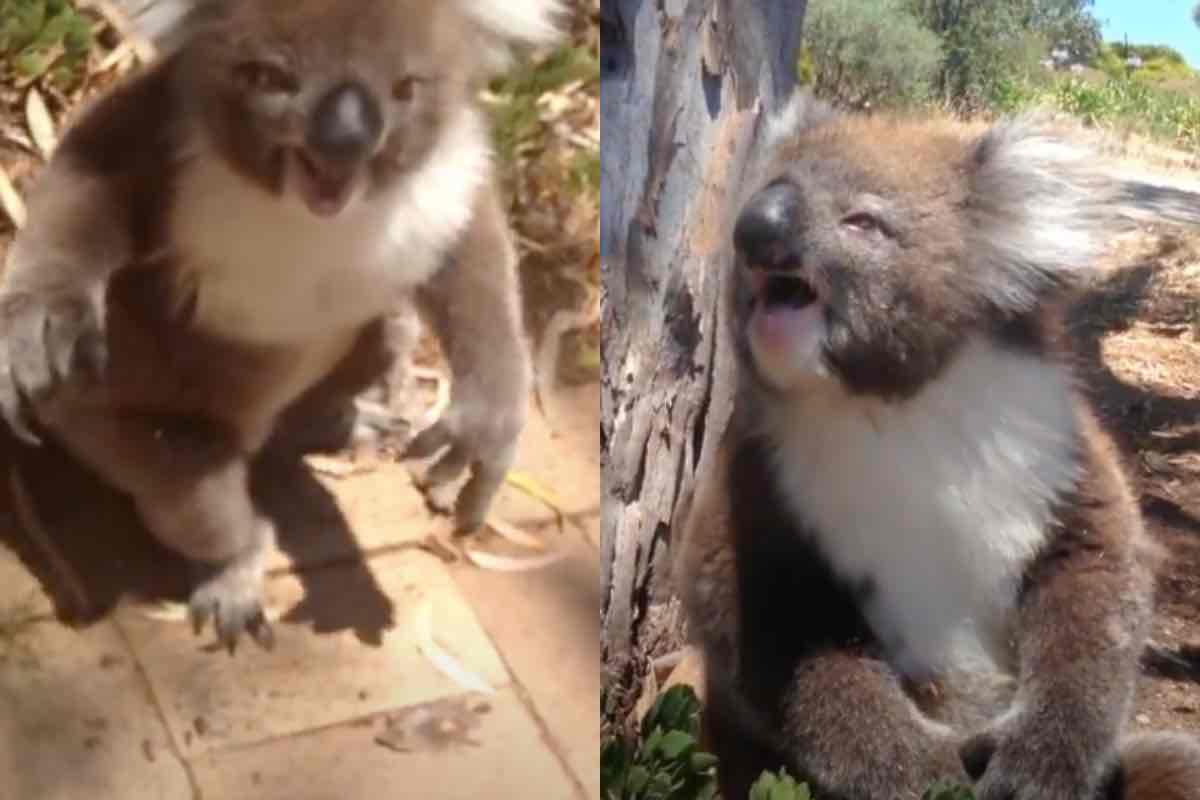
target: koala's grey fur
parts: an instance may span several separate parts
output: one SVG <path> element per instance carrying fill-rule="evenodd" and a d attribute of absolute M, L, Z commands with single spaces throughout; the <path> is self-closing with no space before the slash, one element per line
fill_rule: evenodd
<path fill-rule="evenodd" d="M 395 351 L 387 319 L 408 303 L 418 306 L 440 338 L 452 371 L 452 403 L 439 421 L 416 438 L 409 455 L 421 457 L 446 449 L 437 474 L 448 478 L 472 470 L 455 510 L 461 528 L 478 527 L 511 461 L 524 418 L 532 374 L 522 327 L 514 250 L 493 182 L 487 127 L 476 93 L 513 47 L 553 41 L 557 0 L 519 0 L 501 14 L 485 0 L 196 0 L 162 57 L 94 102 L 70 127 L 29 197 L 29 220 L 10 250 L 0 289 L 0 404 L 13 431 L 28 442 L 48 433 L 115 487 L 131 494 L 150 530 L 168 546 L 205 566 L 190 605 L 197 625 L 212 617 L 221 640 L 231 647 L 244 629 L 266 645 L 271 637 L 260 608 L 263 564 L 275 534 L 249 497 L 246 471 L 263 450 L 328 446 L 383 420 L 354 419 L 353 398 L 388 369 Z"/>
<path fill-rule="evenodd" d="M 773 159 L 738 215 L 736 267 L 727 278 L 727 326 L 740 367 L 733 416 L 709 471 L 701 476 L 679 547 L 676 580 L 707 664 L 707 724 L 725 798 L 741 798 L 762 770 L 783 768 L 811 782 L 815 795 L 855 800 L 916 798 L 938 778 L 972 780 L 980 800 L 1200 800 L 1200 744 L 1185 736 L 1124 737 L 1152 607 L 1153 576 L 1159 554 L 1147 538 L 1116 451 L 1077 384 L 1057 320 L 1073 270 L 1087 268 L 1102 244 L 1113 201 L 1088 154 L 1033 119 L 1003 122 L 976 138 L 949 123 L 837 117 L 802 94 L 776 126 Z"/>

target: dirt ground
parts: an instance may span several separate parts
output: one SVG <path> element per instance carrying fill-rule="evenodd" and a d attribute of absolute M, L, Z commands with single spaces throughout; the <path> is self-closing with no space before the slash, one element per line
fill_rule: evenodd
<path fill-rule="evenodd" d="M 1135 726 L 1200 731 L 1200 229 L 1150 225 L 1115 242 L 1103 266 L 1073 309 L 1070 325 L 1083 360 L 1083 371 L 1106 422 L 1124 448 L 1149 532 L 1170 551 L 1159 582 L 1159 608 L 1143 681 L 1138 692 Z"/>

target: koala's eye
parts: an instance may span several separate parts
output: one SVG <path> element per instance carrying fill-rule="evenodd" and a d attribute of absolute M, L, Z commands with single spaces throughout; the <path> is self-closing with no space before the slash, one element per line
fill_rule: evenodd
<path fill-rule="evenodd" d="M 260 61 L 242 62 L 234 68 L 235 77 L 245 86 L 258 92 L 292 94 L 299 90 L 298 82 L 295 76 L 276 64 Z"/>
<path fill-rule="evenodd" d="M 862 211 L 858 211 L 849 214 L 841 219 L 841 224 L 856 231 L 863 233 L 877 232 L 891 236 L 890 232 L 886 226 L 875 216 L 867 212 Z"/>
<path fill-rule="evenodd" d="M 415 76 L 405 76 L 393 82 L 392 94 L 395 100 L 402 102 L 410 102 L 414 97 L 418 80 Z"/>

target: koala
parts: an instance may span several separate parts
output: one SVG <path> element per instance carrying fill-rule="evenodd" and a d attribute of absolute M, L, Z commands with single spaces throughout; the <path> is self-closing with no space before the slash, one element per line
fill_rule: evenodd
<path fill-rule="evenodd" d="M 12 433 L 31 446 L 49 438 L 133 500 L 150 533 L 198 566 L 189 610 L 199 632 L 211 617 L 220 641 L 232 649 L 243 632 L 268 647 L 273 637 L 261 611 L 264 561 L 276 533 L 251 500 L 246 475 L 257 459 L 278 450 L 301 451 L 388 429 L 391 421 L 364 413 L 354 399 L 393 364 L 395 315 L 419 313 L 439 338 L 452 372 L 451 402 L 441 418 L 412 441 L 408 457 L 442 455 L 430 471 L 432 484 L 471 473 L 457 498 L 456 521 L 463 530 L 479 526 L 514 456 L 532 381 L 511 239 L 493 177 L 488 125 L 476 98 L 483 82 L 504 66 L 513 48 L 555 42 L 560 10 L 555 0 L 522 0 L 499 7 L 483 0 L 193 0 L 159 58 L 91 104 L 70 126 L 28 198 L 28 223 L 12 244 L 0 286 L 0 407 Z"/>
<path fill-rule="evenodd" d="M 1114 196 L 1087 153 L 1034 117 L 1001 121 L 979 136 L 938 120 L 841 116 L 801 93 L 772 125 L 766 168 L 732 219 L 733 268 L 725 277 L 724 326 L 738 367 L 732 418 L 698 482 L 675 558 L 675 580 L 706 666 L 706 726 L 726 800 L 742 799 L 762 771 L 784 768 L 810 782 L 816 796 L 854 800 L 917 798 L 939 778 L 973 784 L 979 800 L 1200 800 L 1200 744 L 1181 734 L 1125 734 L 1152 610 L 1157 551 L 1146 534 L 1114 444 L 1102 429 L 1076 374 L 1059 324 L 1074 275 L 1090 265 L 1115 214 Z"/>

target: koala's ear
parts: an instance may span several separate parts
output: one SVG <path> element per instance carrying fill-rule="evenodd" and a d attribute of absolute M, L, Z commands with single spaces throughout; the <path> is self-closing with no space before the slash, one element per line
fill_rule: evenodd
<path fill-rule="evenodd" d="M 1054 129 L 1046 119 L 1031 116 L 998 123 L 973 144 L 968 160 L 968 252 L 977 260 L 975 274 L 989 277 L 993 299 L 1008 307 L 1027 308 L 1036 302 L 1042 289 L 1059 284 L 1072 273 L 1092 267 L 1117 219 L 1116 184 L 1105 172 L 1099 155 L 1061 129 Z"/>
<path fill-rule="evenodd" d="M 503 71 L 510 65 L 515 49 L 553 45 L 563 38 L 566 9 L 560 0 L 509 0 L 503 3 L 492 0 L 455 0 L 468 20 L 479 32 L 485 68 L 493 74 Z"/>
<path fill-rule="evenodd" d="M 831 121 L 839 116 L 833 106 L 819 99 L 807 88 L 799 87 L 793 93 L 786 103 L 766 119 L 763 144 L 768 150 L 772 150 L 810 129 Z"/>
<path fill-rule="evenodd" d="M 135 32 L 150 42 L 161 52 L 169 52 L 184 44 L 203 28 L 226 19 L 232 11 L 232 0 L 177 0 L 173 2 L 159 2 L 146 5 L 132 20 Z"/>

